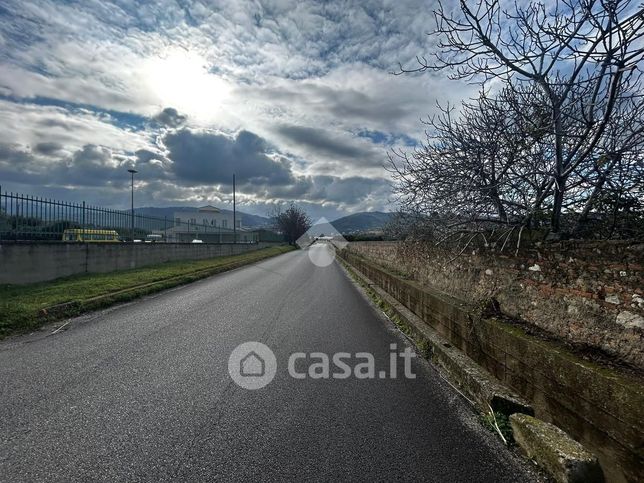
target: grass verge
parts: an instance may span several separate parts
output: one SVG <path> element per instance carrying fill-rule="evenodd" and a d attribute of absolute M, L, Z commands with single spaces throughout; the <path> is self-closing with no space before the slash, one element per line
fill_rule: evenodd
<path fill-rule="evenodd" d="M 172 262 L 131 270 L 101 274 L 86 274 L 63 278 L 52 281 L 26 285 L 8 285 L 0 286 L 0 338 L 13 334 L 27 332 L 35 329 L 46 323 L 70 317 L 173 287 L 187 283 L 290 251 L 292 247 L 281 246 L 268 248 L 237 255 L 196 261 Z"/>

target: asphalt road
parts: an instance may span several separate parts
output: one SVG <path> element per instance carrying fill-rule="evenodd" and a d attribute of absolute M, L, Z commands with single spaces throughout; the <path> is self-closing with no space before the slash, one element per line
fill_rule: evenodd
<path fill-rule="evenodd" d="M 0 342 L 0 480 L 5 481 L 236 481 L 331 480 L 356 481 L 530 481 L 535 478 L 526 463 L 505 449 L 497 438 L 481 426 L 475 414 L 426 362 L 414 359 L 411 367 L 416 379 L 405 379 L 400 362 L 397 379 L 293 379 L 287 372 L 287 360 L 292 352 L 371 352 L 378 370 L 389 367 L 390 343 L 403 350 L 407 341 L 366 300 L 336 262 L 325 268 L 315 266 L 305 251 L 293 252 L 126 305 L 72 320 L 64 329 L 52 334 L 54 328 Z M 262 341 L 274 351 L 278 365 L 276 378 L 265 388 L 251 391 L 238 387 L 228 374 L 228 356 L 238 344 L 248 341 Z"/>

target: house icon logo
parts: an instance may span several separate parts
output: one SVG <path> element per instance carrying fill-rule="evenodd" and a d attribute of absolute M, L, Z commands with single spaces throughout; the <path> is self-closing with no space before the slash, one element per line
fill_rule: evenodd
<path fill-rule="evenodd" d="M 259 342 L 245 342 L 236 347 L 232 352 L 228 361 L 228 370 L 230 376 L 236 384 L 243 388 L 251 390 L 259 389 L 264 387 L 272 381 L 277 371 L 277 364 L 275 355 L 268 346 Z"/>
<path fill-rule="evenodd" d="M 252 351 L 240 360 L 240 375 L 244 377 L 263 377 L 265 374 L 265 361 L 254 351 Z"/>

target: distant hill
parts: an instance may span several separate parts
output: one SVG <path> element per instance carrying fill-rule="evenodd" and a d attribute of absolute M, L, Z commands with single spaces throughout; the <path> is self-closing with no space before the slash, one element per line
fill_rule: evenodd
<path fill-rule="evenodd" d="M 360 212 L 336 219 L 337 220 L 330 222 L 340 233 L 347 234 L 381 231 L 386 223 L 390 220 L 394 213 L 376 212 Z"/>
<path fill-rule="evenodd" d="M 135 212 L 142 215 L 162 218 L 166 217 L 170 220 L 175 212 L 189 211 L 193 211 L 197 209 L 196 207 L 176 206 L 174 207 L 148 207 L 136 208 Z M 270 227 L 271 223 L 269 218 L 257 215 L 250 214 L 237 210 L 237 216 L 241 216 L 242 226 L 248 228 L 253 228 Z M 232 213 L 233 210 L 221 209 L 222 213 Z"/>

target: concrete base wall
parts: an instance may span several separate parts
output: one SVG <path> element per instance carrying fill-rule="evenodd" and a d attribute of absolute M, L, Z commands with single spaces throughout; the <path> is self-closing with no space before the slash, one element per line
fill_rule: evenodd
<path fill-rule="evenodd" d="M 339 252 L 341 257 L 364 274 L 464 353 L 498 379 L 531 403 L 538 417 L 559 426 L 598 455 L 608 480 L 617 482 L 636 481 L 644 468 L 641 452 L 644 445 L 644 386 L 639 378 L 624 375 L 612 370 L 581 359 L 561 346 L 525 333 L 521 328 L 493 318 L 481 317 L 481 310 L 445 294 L 402 278 L 347 250 Z"/>
<path fill-rule="evenodd" d="M 0 284 L 24 284 L 45 281 L 82 273 L 102 273 L 137 268 L 172 261 L 198 260 L 239 254 L 281 244 L 264 242 L 249 244 L 195 244 L 173 243 L 54 243 L 41 242 L 31 243 L 10 242 L 0 244 Z"/>

